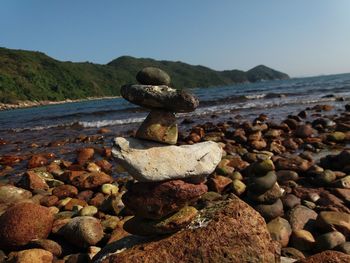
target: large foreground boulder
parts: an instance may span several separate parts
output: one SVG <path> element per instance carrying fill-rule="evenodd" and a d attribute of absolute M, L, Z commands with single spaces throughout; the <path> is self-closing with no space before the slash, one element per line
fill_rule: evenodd
<path fill-rule="evenodd" d="M 192 145 L 175 146 L 171 145 L 170 146 L 162 144 L 145 141 L 133 138 L 116 137 L 114 141 L 114 146 L 112 150 L 113 155 L 135 179 L 142 182 L 153 181 L 163 181 L 165 180 L 207 176 L 213 172 L 221 159 L 222 153 L 221 147 L 216 143 L 211 141 L 199 143 Z"/>
<path fill-rule="evenodd" d="M 49 209 L 45 207 L 36 204 L 30 203 L 20 203 L 15 205 L 8 209 L 5 213 L 0 216 L 0 249 L 15 249 L 25 245 L 31 241 L 30 240 L 47 238 L 51 230 L 54 218 Z"/>
<path fill-rule="evenodd" d="M 95 256 L 94 262 L 104 263 L 141 262 L 230 262 L 249 263 L 279 262 L 279 246 L 271 238 L 268 232 L 264 219 L 252 208 L 236 196 L 232 196 L 227 200 L 218 202 L 202 210 L 196 219 L 185 229 L 180 231 L 173 235 L 160 240 L 145 242 L 132 247 L 126 245 L 123 239 L 110 244 Z"/>
<path fill-rule="evenodd" d="M 139 182 L 132 184 L 122 198 L 124 205 L 136 215 L 140 217 L 152 219 L 159 219 L 177 211 L 185 206 L 193 203 L 198 200 L 201 195 L 207 192 L 207 187 L 204 183 L 196 184 L 187 183 L 181 180 L 172 180 L 158 183 L 143 183 Z"/>

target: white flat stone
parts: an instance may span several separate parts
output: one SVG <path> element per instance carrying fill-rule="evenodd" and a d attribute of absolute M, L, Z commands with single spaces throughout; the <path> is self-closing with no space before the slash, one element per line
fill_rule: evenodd
<path fill-rule="evenodd" d="M 118 137 L 114 139 L 114 145 L 112 149 L 112 154 L 129 173 L 135 179 L 142 182 L 161 181 L 172 179 L 195 178 L 206 176 L 212 173 L 220 161 L 222 156 L 222 148 L 216 143 L 211 141 L 199 143 L 192 145 L 174 146 L 151 142 L 134 138 L 128 138 Z"/>

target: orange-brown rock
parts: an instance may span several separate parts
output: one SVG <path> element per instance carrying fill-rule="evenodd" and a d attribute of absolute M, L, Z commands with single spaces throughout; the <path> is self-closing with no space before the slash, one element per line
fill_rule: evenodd
<path fill-rule="evenodd" d="M 207 191 L 207 186 L 203 184 L 195 184 L 187 183 L 181 180 L 172 180 L 170 181 L 151 183 L 144 183 L 138 182 L 131 185 L 127 192 L 123 195 L 122 199 L 126 207 L 132 211 L 136 216 L 153 219 L 158 219 L 179 210 L 183 207 L 194 202 L 203 194 Z"/>
<path fill-rule="evenodd" d="M 221 193 L 232 183 L 232 180 L 230 178 L 223 176 L 219 175 L 215 175 L 215 176 L 209 178 L 207 184 L 210 191 Z"/>
<path fill-rule="evenodd" d="M 79 199 L 73 198 L 64 206 L 64 210 L 71 211 L 73 210 L 73 207 L 78 205 L 84 207 L 88 205 L 86 202 L 86 201 Z"/>
<path fill-rule="evenodd" d="M 49 195 L 51 196 L 43 196 L 40 200 L 40 204 L 44 206 L 48 207 L 56 205 L 59 199 L 58 197 L 54 195 Z"/>
<path fill-rule="evenodd" d="M 279 262 L 279 249 L 275 242 L 271 240 L 264 220 L 255 210 L 238 198 L 233 195 L 232 199 L 215 203 L 214 205 L 201 211 L 199 218 L 192 224 L 190 228 L 180 231 L 170 236 L 160 240 L 137 245 L 118 253 L 114 253 L 118 250 L 125 248 L 125 244 L 126 238 L 110 244 L 95 256 L 94 260 L 101 259 L 101 263 L 146 262 L 152 263 L 163 262 L 235 262 L 239 263 L 248 262 Z"/>
<path fill-rule="evenodd" d="M 110 183 L 113 182 L 113 178 L 107 174 L 103 172 L 92 172 L 90 173 L 84 173 L 78 176 L 74 177 L 72 181 L 71 180 L 71 184 L 82 190 L 89 189 L 93 189 L 98 187 L 106 183 Z"/>
<path fill-rule="evenodd" d="M 75 186 L 69 185 L 62 185 L 54 188 L 52 192 L 53 195 L 58 197 L 59 199 L 63 199 L 67 197 L 73 197 L 77 196 L 78 192 L 78 190 Z"/>
<path fill-rule="evenodd" d="M 297 263 L 349 263 L 350 261 L 350 255 L 348 255 L 344 253 L 330 250 L 328 250 L 311 256 L 304 259 L 299 259 L 301 260 L 294 262 Z"/>
<path fill-rule="evenodd" d="M 101 160 L 96 161 L 96 164 L 100 167 L 101 167 L 104 172 L 110 172 L 112 168 L 113 167 L 111 163 L 106 160 L 103 159 Z"/>
<path fill-rule="evenodd" d="M 8 249 L 17 248 L 27 244 L 30 240 L 37 239 L 47 238 L 51 230 L 53 222 L 53 216 L 50 212 L 48 208 L 36 204 L 30 203 L 20 203 L 8 209 L 5 213 L 0 216 L 0 249 Z"/>
<path fill-rule="evenodd" d="M 0 159 L 0 164 L 3 165 L 7 165 L 12 166 L 17 163 L 21 162 L 23 159 L 22 157 L 13 155 L 4 155 L 6 156 L 1 156 Z"/>
<path fill-rule="evenodd" d="M 28 168 L 32 169 L 30 168 L 40 167 L 48 164 L 48 161 L 46 157 L 41 155 L 33 155 L 31 159 L 29 160 L 28 164 Z"/>
<path fill-rule="evenodd" d="M 53 254 L 47 250 L 35 248 L 34 249 L 30 249 L 24 250 L 17 252 L 11 252 L 6 262 L 13 263 L 52 263 L 53 259 Z"/>
<path fill-rule="evenodd" d="M 28 190 L 48 190 L 49 188 L 49 187 L 43 178 L 33 171 L 28 170 L 24 175 L 23 175 L 21 179 L 18 183 L 18 186 Z"/>
<path fill-rule="evenodd" d="M 92 159 L 94 155 L 94 151 L 95 152 L 93 148 L 84 148 L 79 150 L 77 158 L 77 161 L 79 165 L 83 165 L 88 161 Z"/>

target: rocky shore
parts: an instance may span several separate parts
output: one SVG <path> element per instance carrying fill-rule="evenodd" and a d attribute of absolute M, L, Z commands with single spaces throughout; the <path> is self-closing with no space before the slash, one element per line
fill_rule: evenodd
<path fill-rule="evenodd" d="M 109 99 L 119 98 L 121 96 L 108 96 L 104 97 L 91 97 L 84 99 L 78 99 L 74 100 L 72 99 L 68 99 L 61 101 L 19 101 L 15 103 L 0 103 L 0 111 L 4 110 L 8 110 L 24 108 L 29 108 L 42 106 L 53 105 L 61 104 L 78 102 L 94 100 Z"/>
<path fill-rule="evenodd" d="M 53 142 L 45 149 L 26 157 L 19 153 L 0 156 L 0 262 L 218 262 L 350 262 L 350 104 L 330 115 L 330 105 L 319 105 L 285 117 L 278 124 L 262 113 L 251 122 L 235 116 L 222 123 L 209 122 L 194 126 L 186 132 L 179 132 L 174 112 L 186 112 L 194 110 L 199 104 L 192 95 L 175 91 L 169 87 L 171 81 L 165 72 L 147 68 L 136 77 L 139 83 L 124 87 L 123 97 L 150 110 L 149 116 L 137 130 L 130 132 L 130 137 L 115 137 L 113 147 L 104 147 L 104 135 L 109 133 L 108 129 L 101 129 L 99 134 L 78 141 L 86 145 L 65 158 L 59 158 L 50 151 L 54 148 L 61 149 L 61 144 Z M 142 101 L 135 100 L 133 94 L 141 92 L 144 97 Z M 14 173 L 15 166 L 25 167 L 18 172 Z M 10 143 L 3 140 L 0 145 Z"/>

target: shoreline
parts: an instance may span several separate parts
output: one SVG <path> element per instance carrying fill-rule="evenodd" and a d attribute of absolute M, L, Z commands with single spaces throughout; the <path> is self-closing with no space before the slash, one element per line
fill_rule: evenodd
<path fill-rule="evenodd" d="M 68 99 L 61 101 L 20 101 L 16 103 L 12 104 L 4 103 L 0 103 L 0 111 L 10 110 L 26 108 L 30 108 L 43 106 L 54 105 L 69 103 L 98 100 L 119 98 L 122 96 L 106 96 L 102 97 L 90 97 L 83 99 Z"/>
<path fill-rule="evenodd" d="M 348 218 L 350 214 L 348 193 L 350 149 L 350 108 L 344 106 L 333 114 L 325 104 L 318 107 L 306 107 L 297 114 L 284 113 L 279 121 L 271 121 L 271 114 L 256 113 L 253 121 L 243 117 L 234 121 L 229 116 L 223 121 L 214 118 L 211 122 L 192 123 L 178 139 L 176 147 L 182 145 L 194 145 L 211 141 L 219 144 L 222 149 L 221 159 L 215 170 L 202 181 L 186 181 L 178 178 L 170 181 L 192 191 L 204 189 L 198 200 L 191 202 L 192 210 L 207 217 L 206 211 L 216 206 L 226 212 L 216 214 L 220 220 L 202 221 L 187 219 L 185 227 L 175 222 L 176 229 L 166 230 L 150 229 L 148 233 L 159 238 L 156 244 L 160 246 L 170 240 L 176 240 L 180 249 L 185 250 L 189 245 L 182 232 L 203 244 L 207 241 L 198 235 L 221 228 L 224 234 L 236 240 L 236 229 L 242 229 L 241 224 L 249 225 L 252 221 L 261 221 L 260 227 L 267 238 L 255 244 L 261 246 L 268 241 L 281 249 L 281 255 L 296 259 L 309 257 L 329 248 L 321 246 L 323 241 L 318 237 L 333 234 L 327 226 L 309 228 L 304 218 L 320 222 L 325 214 L 336 220 L 342 216 Z M 18 222 L 18 228 L 12 228 L 12 221 L 2 220 L 0 228 L 13 233 L 4 237 L 17 235 L 17 230 L 38 224 L 47 226 L 46 234 L 41 237 L 44 245 L 53 243 L 55 247 L 42 246 L 40 251 L 58 259 L 72 258 L 78 254 L 87 258 L 86 262 L 101 262 L 99 258 L 132 254 L 138 247 L 129 239 L 137 234 L 138 228 L 131 226 L 132 218 L 143 208 L 138 208 L 125 213 L 129 203 L 119 201 L 137 184 L 113 156 L 110 141 L 116 137 L 129 137 L 137 131 L 132 129 L 124 135 L 105 128 L 90 132 L 83 129 L 76 132 L 74 137 L 55 140 L 50 136 L 41 141 L 42 135 L 31 141 L 6 140 L 0 141 L 7 153 L 0 157 L 0 190 L 6 194 L 0 195 L 0 217 L 7 218 L 8 214 L 26 212 Z M 307 232 L 314 241 L 304 250 L 299 250 L 303 243 L 294 237 L 292 229 L 297 227 Z M 15 247 L 5 247 L 5 258 L 9 259 L 16 253 L 30 253 L 34 250 L 23 250 L 17 243 Z M 70 227 L 78 222 L 85 223 L 93 222 L 79 232 Z M 124 251 L 111 250 L 111 255 L 104 253 L 112 242 L 118 245 Z M 336 232 L 341 238 L 339 242 L 346 243 L 345 230 L 340 227 Z M 152 200 L 151 191 L 132 200 Z M 91 253 L 86 252 L 86 248 L 79 245 L 86 243 L 97 248 Z M 152 244 L 145 233 L 142 246 L 149 248 Z M 237 214 L 240 209 L 236 227 L 231 225 L 232 216 Z M 170 186 L 159 182 L 154 184 L 159 190 Z M 248 212 L 252 214 L 248 221 L 243 220 L 241 214 Z M 216 235 L 216 244 L 222 244 L 224 235 Z M 145 248 L 144 257 L 152 256 L 152 250 Z M 149 223 L 150 219 L 139 219 L 138 225 Z M 243 232 L 247 238 L 254 238 L 254 232 Z M 97 240 L 92 243 L 86 237 L 91 234 Z M 158 152 L 159 159 L 154 159 L 161 165 L 162 155 Z M 241 205 L 236 208 L 230 205 L 239 201 Z M 35 242 L 27 238 L 28 246 Z M 43 216 L 33 218 L 34 212 Z M 198 245 L 191 240 L 190 246 Z M 221 222 L 217 229 L 215 222 Z M 297 252 L 290 255 L 290 249 Z M 75 234 L 78 239 L 71 239 Z M 313 248 L 322 247 L 320 251 Z M 219 254 L 220 259 L 226 256 Z M 258 195 L 252 192 L 258 190 Z M 226 213 L 230 215 L 227 221 Z"/>

